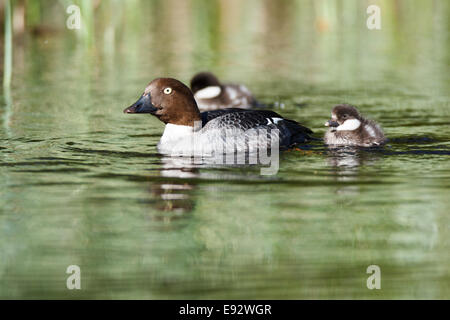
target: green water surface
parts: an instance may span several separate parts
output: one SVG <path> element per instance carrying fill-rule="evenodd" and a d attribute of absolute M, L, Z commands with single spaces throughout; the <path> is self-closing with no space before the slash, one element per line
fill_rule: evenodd
<path fill-rule="evenodd" d="M 60 1 L 44 9 L 40 18 L 49 30 L 14 36 L 12 89 L 2 92 L 0 139 L 0 298 L 125 299 L 446 299 L 450 298 L 450 80 L 449 1 L 374 1 L 382 8 L 382 30 L 367 30 L 366 1 L 111 1 L 103 3 L 78 31 L 65 29 L 66 12 Z M 212 70 L 222 79 L 246 84 L 258 99 L 276 111 L 313 129 L 316 137 L 322 137 L 333 105 L 345 102 L 357 105 L 362 113 L 380 123 L 390 141 L 383 149 L 331 152 L 320 141 L 281 154 L 279 172 L 272 176 L 260 176 L 259 167 L 241 167 L 194 165 L 159 155 L 155 147 L 163 130 L 163 124 L 149 115 L 125 115 L 121 111 L 139 97 L 147 83 L 158 76 L 170 76 L 187 83 L 195 71 Z M 66 267 L 77 264 L 81 269 L 81 290 L 66 289 Z M 369 290 L 366 285 L 368 265 L 378 265 L 381 270 L 381 290 Z"/>

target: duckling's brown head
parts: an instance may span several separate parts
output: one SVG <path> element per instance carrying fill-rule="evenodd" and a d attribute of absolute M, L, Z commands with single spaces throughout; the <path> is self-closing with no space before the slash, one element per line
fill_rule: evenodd
<path fill-rule="evenodd" d="M 221 84 L 215 75 L 209 72 L 200 72 L 195 75 L 191 80 L 190 84 L 192 92 L 195 94 L 200 91 L 205 89 L 206 88 L 217 88 L 220 92 Z"/>
<path fill-rule="evenodd" d="M 336 105 L 332 110 L 331 115 L 331 120 L 327 121 L 324 126 L 332 127 L 332 130 L 343 131 L 352 131 L 358 129 L 361 125 L 363 118 L 355 107 L 351 105 L 347 104 Z"/>

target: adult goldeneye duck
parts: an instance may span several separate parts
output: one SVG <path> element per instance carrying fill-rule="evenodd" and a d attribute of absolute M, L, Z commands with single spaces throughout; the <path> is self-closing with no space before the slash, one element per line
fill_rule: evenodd
<path fill-rule="evenodd" d="M 190 85 L 199 109 L 203 111 L 230 108 L 240 108 L 249 109 L 253 107 L 261 107 L 262 105 L 257 102 L 247 87 L 243 85 L 235 84 L 222 84 L 215 75 L 209 72 L 202 72 L 197 74 L 191 79 L 191 83 Z"/>
<path fill-rule="evenodd" d="M 341 104 L 335 106 L 332 110 L 331 119 L 324 124 L 330 128 L 326 133 L 324 139 L 325 143 L 329 145 L 356 146 L 368 147 L 381 145 L 387 141 L 382 130 L 376 122 L 363 118 L 354 106 L 346 104 Z"/>
<path fill-rule="evenodd" d="M 164 132 L 158 144 L 158 149 L 161 153 L 173 155 L 181 155 L 214 154 L 234 152 L 254 152 L 264 148 L 271 148 L 275 146 L 282 148 L 287 148 L 299 143 L 303 143 L 310 140 L 312 131 L 293 120 L 285 119 L 275 112 L 268 110 L 249 110 L 236 108 L 208 111 L 200 113 L 193 95 L 190 89 L 179 81 L 171 78 L 157 78 L 148 84 L 138 101 L 124 110 L 124 113 L 150 113 L 166 124 Z"/>

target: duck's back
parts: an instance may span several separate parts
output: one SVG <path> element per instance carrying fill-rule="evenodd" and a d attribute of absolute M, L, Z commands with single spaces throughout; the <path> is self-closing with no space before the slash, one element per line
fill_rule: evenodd
<path fill-rule="evenodd" d="M 235 134 L 239 131 L 241 135 L 251 139 L 255 134 L 260 135 L 265 129 L 268 135 L 277 134 L 279 141 L 279 145 L 283 147 L 288 147 L 297 143 L 303 143 L 311 139 L 310 135 L 313 132 L 308 128 L 303 126 L 295 121 L 291 120 L 285 119 L 274 111 L 266 110 L 251 110 L 235 108 L 204 112 L 201 114 L 203 123 L 203 127 L 202 131 L 206 133 L 213 131 L 224 131 L 230 133 L 235 132 Z"/>

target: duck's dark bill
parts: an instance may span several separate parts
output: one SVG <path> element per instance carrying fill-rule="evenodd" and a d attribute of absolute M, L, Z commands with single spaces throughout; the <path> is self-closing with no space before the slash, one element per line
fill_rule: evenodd
<path fill-rule="evenodd" d="M 127 108 L 122 112 L 126 113 L 148 113 L 153 114 L 158 109 L 152 104 L 151 99 L 149 94 L 147 95 L 142 95 L 134 104 Z"/>
<path fill-rule="evenodd" d="M 338 127 L 339 125 L 339 123 L 335 121 L 330 120 L 326 122 L 325 125 L 325 126 L 334 127 Z"/>

